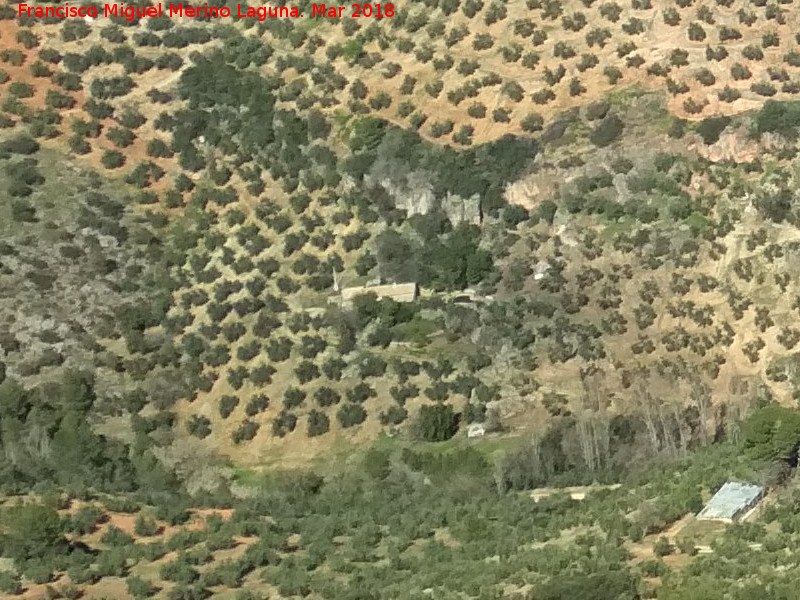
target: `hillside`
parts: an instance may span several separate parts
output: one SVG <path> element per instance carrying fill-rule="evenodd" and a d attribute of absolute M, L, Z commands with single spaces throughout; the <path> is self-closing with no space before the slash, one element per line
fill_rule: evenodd
<path fill-rule="evenodd" d="M 391 61 L 395 45 L 425 33 L 436 63 L 475 44 L 436 33 L 445 16 L 453 32 L 482 23 L 473 37 L 528 40 L 546 57 L 554 47 L 584 43 L 591 24 L 605 20 L 613 30 L 603 48 L 624 42 L 631 22 L 647 23 L 638 52 L 649 62 L 695 16 L 715 21 L 716 34 L 733 26 L 697 7 L 658 9 L 636 3 L 614 22 L 612 5 L 446 5 L 409 7 L 381 21 L 330 20 L 142 19 L 85 21 L 7 18 L 3 22 L 5 123 L 9 140 L 32 134 L 43 146 L 45 164 L 66 151 L 70 170 L 113 181 L 113 208 L 93 207 L 141 224 L 142 234 L 126 235 L 125 245 L 154 264 L 117 266 L 111 273 L 85 273 L 69 281 L 70 269 L 12 267 L 13 277 L 27 276 L 31 290 L 60 290 L 38 298 L 36 333 L 18 316 L 18 291 L 8 297 L 6 358 L 9 374 L 30 384 L 62 365 L 93 369 L 107 413 L 97 425 L 123 440 L 131 436 L 119 417 L 120 396 L 140 394 L 133 407 L 173 414 L 178 444 L 189 432 L 241 464 L 301 464 L 344 440 L 366 440 L 414 415 L 420 403 L 448 401 L 469 420 L 482 420 L 488 404 L 498 425 L 521 430 L 570 413 L 605 422 L 615 415 L 662 415 L 653 452 L 705 440 L 720 419 L 738 419 L 759 385 L 790 401 L 789 376 L 779 373 L 794 349 L 792 259 L 796 246 L 791 213 L 774 214 L 782 190 L 792 189 L 792 142 L 773 135 L 782 115 L 712 117 L 689 127 L 673 100 L 646 91 L 658 77 L 622 78 L 611 96 L 603 85 L 542 110 L 532 139 L 503 136 L 526 133 L 513 123 L 496 123 L 477 139 L 498 141 L 466 151 L 431 144 L 425 127 L 421 138 L 371 116 L 404 122 L 353 97 L 361 74 L 380 71 L 367 60 L 402 66 L 396 75 L 377 81 L 392 99 L 406 61 Z M 52 221 L 59 236 L 75 236 L 77 210 L 62 199 L 63 217 L 35 204 L 63 179 L 64 168 L 44 167 L 34 177 L 12 161 L 9 205 L 40 259 L 52 243 L 38 232 Z M 335 308 L 335 283 L 350 287 L 374 280 L 418 282 L 423 294 L 414 306 L 360 303 L 353 313 Z M 527 78 L 495 47 L 473 57 L 483 73 L 528 86 L 557 67 L 542 60 Z M 81 304 L 89 355 L 52 330 L 75 325 L 48 304 L 51 296 Z M 739 39 L 728 31 L 730 56 L 787 18 L 769 7 L 752 7 L 755 18 Z M 94 303 L 84 298 L 86 277 L 113 290 Z M 493 300 L 453 304 L 453 293 L 468 287 Z M 433 85 L 428 61 L 416 56 L 414 76 Z M 411 95 L 434 114 L 453 114 L 440 104 Z M 146 280 L 153 299 L 141 302 L 130 295 Z M 606 53 L 595 70 L 614 67 L 614 53 Z M 48 269 L 59 274 L 55 283 L 35 279 Z M 755 107 L 748 94 L 729 107 Z M 13 237 L 11 254 L 29 240 Z M 170 247 L 156 253 L 148 237 Z M 344 104 L 334 86 L 351 90 Z M 665 400 L 678 379 L 681 393 Z M 44 215 L 25 218 L 32 205 Z M 760 141 L 745 131 L 763 129 Z M 467 127 L 467 114 L 452 117 Z M 16 278 L 5 289 L 20 290 Z"/>
<path fill-rule="evenodd" d="M 661 563 L 652 550 L 724 481 L 736 476 L 767 484 L 778 507 L 755 527 L 719 532 L 720 555 L 743 540 L 766 547 L 795 541 L 790 519 L 796 451 L 793 410 L 771 421 L 778 406 L 796 408 L 800 373 L 800 207 L 797 203 L 800 41 L 791 1 L 652 2 L 421 0 L 395 4 L 383 18 L 17 18 L 17 4 L 0 5 L 0 484 L 9 501 L 43 501 L 65 548 L 105 557 L 41 565 L 40 547 L 19 555 L 7 521 L 0 524 L 0 554 L 12 559 L 27 598 L 47 597 L 45 583 L 73 584 L 90 597 L 249 598 L 231 591 L 246 579 L 254 597 L 367 598 L 457 598 L 559 598 L 607 584 L 610 598 L 683 598 L 709 558 L 694 558 L 693 546 Z M 623 482 L 580 507 L 560 498 L 528 512 L 531 487 Z M 131 534 L 134 508 L 155 520 L 152 549 L 104 534 L 108 522 Z M 759 454 L 764 420 L 789 427 L 788 445 Z M 571 592 L 555 577 L 559 560 L 587 577 Z M 123 591 L 122 576 L 150 578 L 159 590 Z M 73 530 L 69 515 L 93 505 L 94 524 Z M 793 568 L 776 551 L 762 582 Z M 315 541 L 304 509 L 331 519 Z M 539 565 L 540 554 L 564 543 L 564 556 Z M 368 293 L 374 290 L 419 290 L 412 298 Z M 482 424 L 480 439 L 466 439 L 472 424 Z M 606 557 L 591 568 L 577 557 Z M 170 535 L 193 514 L 189 530 Z M 375 509 L 367 524 L 354 514 Z"/>

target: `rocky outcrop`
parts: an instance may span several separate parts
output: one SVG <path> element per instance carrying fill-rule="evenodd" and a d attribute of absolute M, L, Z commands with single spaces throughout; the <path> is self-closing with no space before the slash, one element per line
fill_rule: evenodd
<path fill-rule="evenodd" d="M 613 178 L 612 182 L 616 193 L 617 201 L 623 203 L 627 201 L 630 197 L 630 192 L 627 183 L 626 175 L 620 173 L 616 173 Z"/>
<path fill-rule="evenodd" d="M 762 135 L 760 139 L 753 139 L 744 128 L 737 129 L 724 131 L 715 143 L 706 145 L 699 141 L 689 148 L 696 151 L 700 156 L 714 163 L 729 161 L 738 163 L 751 162 L 766 152 L 775 152 L 785 147 L 787 141 L 779 135 L 767 133 Z"/>
<path fill-rule="evenodd" d="M 521 206 L 529 210 L 534 208 L 543 197 L 541 190 L 534 176 L 529 176 L 514 182 L 507 185 L 505 191 L 504 196 L 507 203 Z"/>
<path fill-rule="evenodd" d="M 397 208 L 405 210 L 408 216 L 419 214 L 427 214 L 435 208 L 437 204 L 432 186 L 422 173 L 409 173 L 405 181 L 400 182 L 387 178 L 380 179 L 379 183 L 387 192 L 393 200 Z"/>
<path fill-rule="evenodd" d="M 476 194 L 466 199 L 458 195 L 448 194 L 441 202 L 441 208 L 445 214 L 454 226 L 461 223 L 480 224 L 481 218 L 480 197 Z"/>
<path fill-rule="evenodd" d="M 448 193 L 444 198 L 437 198 L 435 194 L 431 183 L 432 175 L 422 171 L 415 171 L 404 173 L 395 172 L 388 176 L 382 168 L 382 176 L 371 175 L 372 183 L 379 185 L 387 192 L 397 208 L 404 210 L 408 216 L 419 214 L 424 215 L 437 209 L 441 209 L 454 226 L 463 223 L 480 224 L 481 218 L 480 197 L 476 194 L 468 198 Z"/>

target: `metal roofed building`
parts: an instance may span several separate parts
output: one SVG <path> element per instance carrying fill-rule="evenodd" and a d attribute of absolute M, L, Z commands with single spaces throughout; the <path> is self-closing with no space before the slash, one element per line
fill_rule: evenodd
<path fill-rule="evenodd" d="M 764 488 L 758 485 L 734 482 L 726 482 L 714 495 L 697 516 L 698 520 L 717 520 L 727 522 L 733 522 L 753 508 L 761 499 L 764 494 Z"/>

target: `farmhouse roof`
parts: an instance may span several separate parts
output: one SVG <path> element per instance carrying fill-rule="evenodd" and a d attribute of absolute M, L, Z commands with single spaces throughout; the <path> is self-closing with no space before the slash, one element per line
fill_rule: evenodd
<path fill-rule="evenodd" d="M 386 297 L 391 298 L 399 302 L 409 302 L 415 300 L 418 292 L 418 288 L 416 283 L 397 283 L 381 285 L 367 286 L 362 286 L 343 288 L 341 293 L 342 299 L 346 302 L 352 301 L 356 296 L 373 293 L 380 297 Z"/>

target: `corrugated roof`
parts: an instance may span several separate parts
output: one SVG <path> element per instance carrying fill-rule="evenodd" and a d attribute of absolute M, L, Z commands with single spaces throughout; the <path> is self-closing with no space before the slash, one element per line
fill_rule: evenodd
<path fill-rule="evenodd" d="M 745 509 L 754 504 L 764 492 L 763 487 L 752 484 L 733 482 L 727 482 L 721 487 L 697 516 L 701 519 L 733 519 Z"/>

